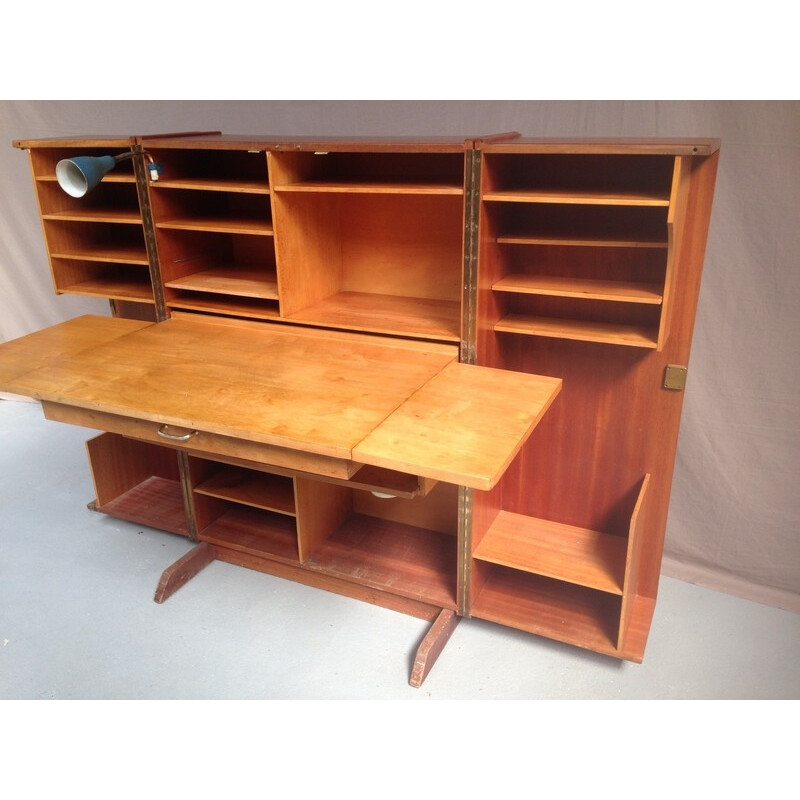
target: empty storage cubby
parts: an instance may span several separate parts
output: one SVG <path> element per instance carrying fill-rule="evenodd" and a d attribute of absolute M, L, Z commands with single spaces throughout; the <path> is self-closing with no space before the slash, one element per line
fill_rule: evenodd
<path fill-rule="evenodd" d="M 286 320 L 324 326 L 458 342 L 460 334 L 464 217 L 464 150 L 444 153 L 270 153 L 279 283 L 282 313 Z"/>
<path fill-rule="evenodd" d="M 106 433 L 87 441 L 87 448 L 96 494 L 95 510 L 111 516 L 185 536 L 189 536 L 189 530 L 177 454 L 175 450 L 124 437 L 118 434 Z"/>
<path fill-rule="evenodd" d="M 310 550 L 304 567 L 389 593 L 451 609 L 457 608 L 457 551 L 458 507 L 457 486 L 438 483 L 428 494 L 411 498 L 387 497 L 385 492 L 345 489 L 339 492 L 335 504 L 329 504 L 327 530 Z"/>

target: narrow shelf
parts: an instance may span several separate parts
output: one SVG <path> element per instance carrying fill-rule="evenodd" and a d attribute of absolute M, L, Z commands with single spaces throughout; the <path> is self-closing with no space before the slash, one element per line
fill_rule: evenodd
<path fill-rule="evenodd" d="M 54 212 L 43 214 L 42 218 L 46 220 L 90 222 L 106 222 L 142 225 L 141 215 L 138 210 L 100 208 L 94 209 L 87 208 L 85 209 Z"/>
<path fill-rule="evenodd" d="M 618 595 L 622 595 L 627 547 L 626 538 L 504 511 L 501 511 L 474 552 L 474 558 Z"/>
<path fill-rule="evenodd" d="M 426 339 L 457 342 L 460 338 L 460 304 L 454 301 L 426 299 L 356 292 L 342 292 L 308 308 L 286 317 L 286 321 L 353 330 L 411 336 Z"/>
<path fill-rule="evenodd" d="M 603 343 L 654 349 L 658 347 L 657 330 L 643 327 L 622 324 L 528 316 L 513 314 L 505 317 L 494 325 L 494 330 L 498 332 Z"/>
<path fill-rule="evenodd" d="M 289 516 L 296 516 L 293 480 L 289 478 L 228 466 L 220 466 L 219 471 L 210 478 L 194 488 L 196 493 L 227 500 Z"/>
<path fill-rule="evenodd" d="M 95 261 L 148 266 L 149 262 L 146 251 L 143 247 L 131 246 L 126 247 L 115 243 L 115 246 L 85 246 L 78 250 L 60 250 L 50 254 L 56 258 L 89 261 Z"/>
<path fill-rule="evenodd" d="M 182 535 L 188 535 L 188 530 L 183 501 L 182 489 L 179 481 L 152 476 L 102 506 L 97 505 L 96 510 L 113 517 Z"/>
<path fill-rule="evenodd" d="M 266 269 L 241 268 L 232 266 L 207 270 L 182 277 L 165 283 L 167 287 L 178 289 L 216 294 L 278 300 L 277 278 L 269 275 Z"/>
<path fill-rule="evenodd" d="M 151 182 L 150 186 L 154 189 L 183 189 L 203 191 L 215 191 L 224 192 L 268 195 L 270 190 L 267 181 L 214 178 L 187 177 L 183 178 L 160 179 L 156 182 Z"/>
<path fill-rule="evenodd" d="M 295 522 L 293 518 L 246 506 L 232 506 L 229 510 L 198 534 L 199 540 L 230 549 L 258 556 L 266 556 L 292 564 L 299 564 L 299 558 Z"/>
<path fill-rule="evenodd" d="M 304 565 L 308 568 L 380 590 L 450 609 L 456 610 L 456 570 L 457 554 L 456 537 L 396 522 L 356 514 L 352 516 L 319 546 Z"/>
<path fill-rule="evenodd" d="M 136 280 L 128 278 L 110 277 L 106 279 L 92 279 L 68 286 L 58 286 L 58 292 L 69 294 L 75 294 L 121 300 L 127 300 L 138 302 L 154 303 L 154 299 L 152 289 L 148 279 L 144 280 Z"/>
<path fill-rule="evenodd" d="M 668 247 L 667 241 L 620 238 L 589 237 L 567 236 L 562 234 L 554 235 L 541 234 L 528 236 L 501 236 L 497 238 L 497 243 L 535 246 L 544 245 L 571 246 L 629 248 L 641 248 L 664 249 Z"/>
<path fill-rule="evenodd" d="M 661 287 L 656 284 L 616 281 L 577 279 L 538 275 L 513 274 L 505 277 L 494 284 L 492 290 L 503 292 L 577 298 L 658 305 L 662 303 Z"/>
<path fill-rule="evenodd" d="M 178 218 L 156 223 L 156 228 L 169 229 L 204 231 L 269 236 L 274 236 L 272 223 L 266 220 L 219 217 L 192 217 L 190 218 Z"/>
<path fill-rule="evenodd" d="M 588 205 L 599 205 L 665 207 L 669 206 L 669 196 L 643 192 L 608 192 L 574 189 L 576 190 L 534 190 L 517 189 L 519 190 L 501 190 L 489 192 L 483 195 L 483 200 L 495 202 L 536 203 L 555 204 Z"/>
<path fill-rule="evenodd" d="M 463 186 L 446 182 L 416 181 L 412 180 L 404 181 L 369 181 L 365 180 L 353 181 L 306 181 L 275 186 L 275 192 L 343 193 L 389 194 L 463 195 Z"/>
<path fill-rule="evenodd" d="M 231 296 L 199 293 L 192 292 L 177 298 L 167 299 L 167 305 L 171 308 L 198 311 L 237 317 L 264 319 L 277 319 L 279 315 L 277 303 L 273 301 L 254 298 L 235 298 Z"/>
<path fill-rule="evenodd" d="M 569 644 L 614 656 L 619 656 L 616 644 L 619 626 L 620 598 L 610 594 L 520 571 L 492 565 L 487 581 L 471 603 L 470 610 L 472 616 L 557 640 Z"/>

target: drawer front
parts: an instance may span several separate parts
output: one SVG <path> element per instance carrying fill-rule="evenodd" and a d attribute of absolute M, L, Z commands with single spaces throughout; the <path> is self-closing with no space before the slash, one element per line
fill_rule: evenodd
<path fill-rule="evenodd" d="M 182 429 L 143 420 L 51 402 L 42 401 L 43 414 L 47 419 L 119 434 L 132 438 L 197 454 L 228 457 L 264 464 L 268 464 L 327 477 L 348 479 L 362 466 L 347 460 L 334 458 L 201 431 Z"/>

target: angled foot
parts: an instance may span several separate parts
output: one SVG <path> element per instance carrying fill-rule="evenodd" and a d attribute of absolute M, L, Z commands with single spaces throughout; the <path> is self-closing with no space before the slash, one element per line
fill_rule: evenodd
<path fill-rule="evenodd" d="M 216 555 L 214 547 L 205 541 L 196 546 L 163 572 L 154 596 L 155 602 L 162 603 L 215 559 Z"/>
<path fill-rule="evenodd" d="M 418 648 L 409 682 L 412 687 L 419 688 L 436 661 L 461 618 L 452 610 L 442 609 Z"/>

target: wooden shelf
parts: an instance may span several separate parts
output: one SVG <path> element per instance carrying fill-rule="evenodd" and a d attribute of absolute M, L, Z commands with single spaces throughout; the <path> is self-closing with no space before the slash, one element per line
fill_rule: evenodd
<path fill-rule="evenodd" d="M 293 479 L 229 466 L 220 466 L 219 471 L 210 478 L 194 488 L 197 493 L 290 516 L 296 516 Z"/>
<path fill-rule="evenodd" d="M 103 178 L 103 183 L 112 183 L 133 184 L 137 183 L 134 173 L 118 172 L 114 171 L 106 174 Z M 36 181 L 47 182 L 58 182 L 55 173 L 50 173 L 36 176 Z"/>
<path fill-rule="evenodd" d="M 473 554 L 476 559 L 552 578 L 618 595 L 622 595 L 627 547 L 626 538 L 504 511 L 501 511 Z"/>
<path fill-rule="evenodd" d="M 165 283 L 167 287 L 184 290 L 245 297 L 278 300 L 277 278 L 269 274 L 268 269 L 245 269 L 232 266 L 207 270 L 182 277 Z"/>
<path fill-rule="evenodd" d="M 180 481 L 152 476 L 112 500 L 96 507 L 97 511 L 120 519 L 186 536 L 188 532 Z"/>
<path fill-rule="evenodd" d="M 653 284 L 619 281 L 595 280 L 538 275 L 511 274 L 496 282 L 492 287 L 494 291 L 511 293 L 566 297 L 610 301 L 660 305 L 663 298 L 660 285 Z"/>
<path fill-rule="evenodd" d="M 100 208 L 90 209 L 85 209 L 54 212 L 43 214 L 42 218 L 46 220 L 87 222 L 100 222 L 142 225 L 141 215 L 138 210 Z"/>
<path fill-rule="evenodd" d="M 387 520 L 357 514 L 352 516 L 313 551 L 305 566 L 311 569 L 394 594 L 426 602 L 444 608 L 456 610 L 456 537 Z"/>
<path fill-rule="evenodd" d="M 493 326 L 497 332 L 575 340 L 654 349 L 658 346 L 658 330 L 622 324 L 604 323 L 581 320 L 571 320 L 511 314 L 505 317 Z"/>
<path fill-rule="evenodd" d="M 667 249 L 668 245 L 667 241 L 657 241 L 628 238 L 618 238 L 586 237 L 582 238 L 560 234 L 556 235 L 542 235 L 516 236 L 497 236 L 497 242 L 501 244 L 509 244 L 535 246 L 546 245 L 595 247 Z"/>
<path fill-rule="evenodd" d="M 69 249 L 62 249 L 51 253 L 52 257 L 76 260 L 106 262 L 148 266 L 149 263 L 147 253 L 144 247 L 130 246 L 123 246 L 119 244 L 111 246 L 84 246 L 77 250 Z"/>
<path fill-rule="evenodd" d="M 332 181 L 307 181 L 285 184 L 275 187 L 275 192 L 344 193 L 391 194 L 463 195 L 463 186 L 444 182 L 416 181 L 411 180 L 407 181 Z"/>
<path fill-rule="evenodd" d="M 154 303 L 153 293 L 149 280 L 137 280 L 116 276 L 105 279 L 92 279 L 68 286 L 59 286 L 58 291 L 62 293 L 101 297 L 104 298 L 139 302 Z"/>
<path fill-rule="evenodd" d="M 452 301 L 393 296 L 354 292 L 342 292 L 308 308 L 286 317 L 286 321 L 317 325 L 322 327 L 343 328 L 359 331 L 395 334 L 427 339 L 457 342 L 460 338 L 460 304 Z"/>
<path fill-rule="evenodd" d="M 246 506 L 232 505 L 229 510 L 198 534 L 199 540 L 230 549 L 258 556 L 265 556 L 293 564 L 299 564 L 295 520 L 288 516 Z"/>
<path fill-rule="evenodd" d="M 532 190 L 521 189 L 517 190 L 503 190 L 488 192 L 483 195 L 483 200 L 496 202 L 537 203 L 552 204 L 633 206 L 664 207 L 669 206 L 669 196 L 640 192 L 620 192 L 569 190 Z"/>
<path fill-rule="evenodd" d="M 619 625 L 620 597 L 528 573 L 492 565 L 488 580 L 471 604 L 472 616 L 557 640 L 569 644 L 614 656 L 619 656 L 616 644 Z"/>
<path fill-rule="evenodd" d="M 211 191 L 268 195 L 270 192 L 268 184 L 264 181 L 215 178 L 186 177 L 188 178 L 181 178 L 161 179 L 150 184 L 152 189 L 182 189 L 204 191 Z"/>
<path fill-rule="evenodd" d="M 237 317 L 276 320 L 280 317 L 277 302 L 253 298 L 234 298 L 230 296 L 190 292 L 183 296 L 167 300 L 167 305 L 171 308 L 197 311 Z"/>
<path fill-rule="evenodd" d="M 178 218 L 156 223 L 156 228 L 168 229 L 201 231 L 270 236 L 274 235 L 272 223 L 266 220 L 254 219 L 240 219 L 214 216 L 216 217 L 198 217 Z"/>

